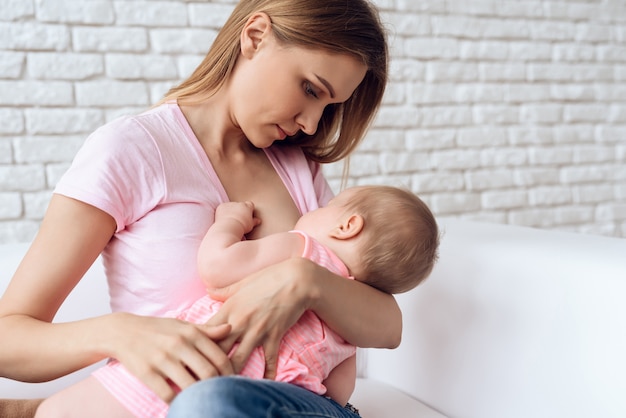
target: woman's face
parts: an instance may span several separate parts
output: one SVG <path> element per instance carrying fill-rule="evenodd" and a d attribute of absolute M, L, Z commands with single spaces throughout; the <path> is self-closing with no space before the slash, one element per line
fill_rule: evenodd
<path fill-rule="evenodd" d="M 366 66 L 351 56 L 330 53 L 322 50 L 316 50 L 278 44 L 271 34 L 257 43 L 253 54 L 240 56 L 231 82 L 231 118 L 253 145 L 259 148 L 269 147 L 273 142 L 295 134 L 300 130 L 309 135 L 315 134 L 324 109 L 328 104 L 345 102 L 362 81 L 367 70 Z"/>

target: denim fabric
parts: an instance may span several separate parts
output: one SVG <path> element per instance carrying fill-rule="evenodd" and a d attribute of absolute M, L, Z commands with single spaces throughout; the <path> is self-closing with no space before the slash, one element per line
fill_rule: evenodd
<path fill-rule="evenodd" d="M 313 418 L 359 418 L 358 412 L 351 406 L 344 407 L 329 399 L 292 384 L 267 380 L 257 380 L 238 376 L 213 378 L 196 383 L 179 394 L 172 403 L 168 414 L 168 418 L 296 418 L 300 417 Z"/>

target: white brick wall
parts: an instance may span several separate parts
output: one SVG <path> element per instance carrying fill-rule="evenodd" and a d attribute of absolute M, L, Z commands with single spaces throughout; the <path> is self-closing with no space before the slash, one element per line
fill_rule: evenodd
<path fill-rule="evenodd" d="M 440 218 L 453 217 L 626 237 L 626 3 L 618 0 L 376 0 L 389 31 L 392 55 L 390 82 L 382 109 L 366 140 L 351 161 L 351 184 L 382 183 L 407 186 L 423 197 Z M 234 5 L 234 0 L 0 0 L 0 242 L 32 240 L 53 188 L 86 136 L 95 128 L 121 114 L 140 111 L 155 102 L 173 84 L 188 75 L 199 62 Z M 339 189 L 342 165 L 325 167 L 332 186 Z"/>

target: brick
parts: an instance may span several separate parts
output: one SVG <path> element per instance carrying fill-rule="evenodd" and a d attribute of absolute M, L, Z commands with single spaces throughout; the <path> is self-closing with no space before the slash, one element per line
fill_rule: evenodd
<path fill-rule="evenodd" d="M 61 106 L 72 105 L 74 101 L 72 87 L 71 83 L 67 82 L 55 81 L 42 82 L 38 81 L 24 81 L 20 80 L 10 81 L 4 81 L 0 80 L 0 106 L 52 106 L 59 105 Z"/>
<path fill-rule="evenodd" d="M 21 110 L 12 108 L 0 108 L 0 134 L 18 134 L 24 132 L 24 120 L 23 115 Z"/>
<path fill-rule="evenodd" d="M 32 78 L 43 80 L 50 79 L 55 80 L 81 80 L 103 74 L 104 70 L 103 59 L 101 55 L 93 54 L 61 53 L 29 53 L 27 60 L 27 69 L 28 73 Z"/>
<path fill-rule="evenodd" d="M 487 103 L 500 103 L 504 101 L 507 94 L 506 88 L 499 83 L 482 83 L 462 84 L 458 83 L 456 87 L 456 101 L 462 103 L 474 103 L 478 102 Z"/>
<path fill-rule="evenodd" d="M 224 24 L 232 12 L 234 8 L 232 5 L 228 4 L 202 3 L 191 3 L 188 5 L 189 11 L 189 22 L 192 26 L 213 28 L 219 30 Z"/>
<path fill-rule="evenodd" d="M 555 44 L 553 48 L 553 61 L 576 62 L 582 62 L 580 61 L 592 62 L 596 60 L 596 47 L 592 45 L 587 45 L 580 43 L 575 44 Z"/>
<path fill-rule="evenodd" d="M 465 182 L 467 190 L 472 191 L 482 191 L 486 190 L 510 188 L 514 185 L 514 181 L 512 173 L 510 170 L 502 169 L 496 169 L 492 170 L 475 170 L 465 174 Z"/>
<path fill-rule="evenodd" d="M 91 106 L 109 106 L 107 107 L 148 105 L 150 101 L 146 84 L 139 81 L 115 81 L 100 80 L 96 81 L 88 81 L 76 83 L 75 88 L 77 105 L 86 107 Z"/>
<path fill-rule="evenodd" d="M 106 72 L 109 77 L 113 79 L 130 80 L 159 80 L 176 78 L 178 74 L 174 57 L 161 55 L 110 54 L 106 55 Z"/>
<path fill-rule="evenodd" d="M 0 137 L 0 164 L 9 164 L 13 163 L 13 154 L 12 145 L 10 140 L 4 137 Z"/>
<path fill-rule="evenodd" d="M 502 146 L 507 144 L 507 133 L 505 129 L 497 127 L 468 127 L 459 129 L 457 135 L 457 144 L 463 148 L 472 147 L 470 148 L 479 147 L 495 147 Z"/>
<path fill-rule="evenodd" d="M 595 130 L 595 136 L 591 136 L 594 134 L 588 134 L 587 138 L 595 138 L 598 142 L 607 143 L 625 143 L 626 139 L 626 126 L 622 125 L 617 126 L 598 126 Z"/>
<path fill-rule="evenodd" d="M 524 145 L 531 145 L 536 144 L 541 145 L 545 145 L 554 143 L 554 133 L 553 129 L 544 127 L 522 126 L 514 127 L 508 128 L 509 140 L 510 144 L 517 146 Z"/>
<path fill-rule="evenodd" d="M 453 84 L 445 83 L 438 83 L 434 84 L 428 83 L 421 83 L 419 84 L 410 84 L 407 89 L 408 103 L 411 104 L 451 104 L 456 102 L 456 86 Z"/>
<path fill-rule="evenodd" d="M 480 195 L 475 193 L 460 192 L 458 193 L 441 193 L 433 196 L 430 204 L 431 210 L 435 213 L 442 215 L 456 213 L 464 213 L 471 211 L 479 210 L 481 208 Z"/>
<path fill-rule="evenodd" d="M 23 195 L 24 207 L 24 217 L 27 219 L 31 219 L 35 220 L 42 219 L 45 213 L 49 203 L 52 194 L 51 191 L 43 191 L 37 192 L 26 193 Z"/>
<path fill-rule="evenodd" d="M 601 145 L 579 145 L 574 148 L 573 161 L 578 164 L 597 163 L 608 163 L 616 160 L 616 151 L 615 147 L 608 145 L 605 146 Z"/>
<path fill-rule="evenodd" d="M 406 132 L 406 146 L 408 150 L 429 150 L 451 148 L 455 146 L 456 136 L 456 130 L 443 128 L 439 129 L 408 129 Z"/>
<path fill-rule="evenodd" d="M 153 81 L 148 84 L 149 94 L 149 100 L 150 104 L 159 102 L 173 86 L 177 84 L 170 81 L 165 81 L 161 82 Z"/>
<path fill-rule="evenodd" d="M 595 214 L 595 219 L 602 221 L 626 221 L 626 202 L 622 202 L 620 203 L 609 203 L 601 204 L 596 207 Z"/>
<path fill-rule="evenodd" d="M 479 19 L 475 17 L 455 15 L 449 15 L 445 16 L 431 16 L 432 28 L 432 34 L 437 37 L 448 38 L 472 38 L 476 39 L 485 37 L 491 22 L 484 19 Z"/>
<path fill-rule="evenodd" d="M 534 188 L 528 191 L 528 201 L 531 206 L 551 206 L 564 205 L 572 203 L 572 192 L 571 187 L 554 185 L 556 186 L 546 186 Z"/>
<path fill-rule="evenodd" d="M 421 81 L 425 80 L 426 65 L 420 61 L 411 59 L 395 58 L 397 59 L 392 59 L 389 65 L 389 77 L 391 81 L 404 81 L 408 82 Z M 626 68 L 625 73 L 626 75 Z"/>
<path fill-rule="evenodd" d="M 524 81 L 526 78 L 526 70 L 523 65 L 502 63 L 480 63 L 478 66 L 478 72 L 480 80 L 489 82 L 498 81 Z"/>
<path fill-rule="evenodd" d="M 549 98 L 560 101 L 593 101 L 596 96 L 597 87 L 595 88 L 587 84 L 551 84 L 549 88 Z"/>
<path fill-rule="evenodd" d="M 64 136 L 30 136 L 21 138 L 15 141 L 15 159 L 19 163 L 37 164 L 55 162 L 70 162 L 84 141 L 84 135 L 74 136 L 62 135 Z M 43 172 L 43 166 L 39 169 Z M 38 187 L 35 190 L 42 188 Z"/>
<path fill-rule="evenodd" d="M 502 148 L 504 147 L 493 148 L 489 147 L 480 151 L 480 165 L 484 167 L 516 167 L 526 165 L 528 161 L 527 151 L 523 148 Z"/>
<path fill-rule="evenodd" d="M 41 165 L 34 164 L 32 165 L 14 165 L 6 166 L 0 165 L 0 190 L 7 191 L 13 191 L 17 192 L 42 190 L 45 186 L 45 176 L 43 168 Z"/>
<path fill-rule="evenodd" d="M 509 211 L 508 217 L 509 223 L 516 225 L 522 225 L 540 228 L 547 228 L 552 227 L 555 223 L 555 214 L 553 209 L 541 208 L 531 208 L 527 209 L 518 209 Z"/>
<path fill-rule="evenodd" d="M 465 179 L 461 173 L 422 173 L 411 175 L 411 182 L 414 191 L 421 193 L 430 193 L 455 192 L 463 190 L 465 185 Z"/>
<path fill-rule="evenodd" d="M 481 124 L 515 124 L 519 123 L 519 107 L 515 106 L 481 104 L 472 106 L 472 112 L 471 117 L 474 123 Z"/>
<path fill-rule="evenodd" d="M 430 128 L 439 127 L 446 127 L 461 126 L 470 124 L 472 120 L 472 113 L 469 106 L 434 106 L 432 107 L 422 108 L 420 112 L 421 114 L 421 126 Z"/>
<path fill-rule="evenodd" d="M 24 22 L 6 23 L 0 22 L 0 49 L 15 50 L 66 50 L 69 46 L 70 37 L 67 28 L 62 26 L 29 22 Z"/>
<path fill-rule="evenodd" d="M 47 182 L 46 187 L 49 189 L 53 189 L 61 178 L 69 168 L 71 163 L 69 161 L 62 163 L 50 163 L 46 164 L 46 176 Z"/>
<path fill-rule="evenodd" d="M 36 234 L 39 228 L 39 221 L 28 221 L 21 220 L 17 221 L 0 222 L 0 243 L 27 243 L 32 241 Z"/>
<path fill-rule="evenodd" d="M 405 150 L 405 136 L 403 130 L 387 129 L 370 129 L 365 138 L 358 148 L 358 151 L 363 152 L 379 152 L 396 150 L 401 151 Z"/>
<path fill-rule="evenodd" d="M 37 108 L 33 109 L 26 109 L 25 114 L 27 130 L 29 134 L 64 134 L 87 133 L 91 132 L 104 123 L 102 111 L 94 109 L 46 109 Z"/>
<path fill-rule="evenodd" d="M 563 112 L 564 114 L 563 106 L 559 104 L 533 104 L 531 105 L 523 105 L 520 109 L 520 121 L 524 124 L 556 124 L 563 121 Z"/>
<path fill-rule="evenodd" d="M 539 18 L 544 17 L 544 11 L 541 3 L 536 2 L 501 1 L 503 2 L 494 2 L 494 13 L 499 16 L 508 17 Z"/>
<path fill-rule="evenodd" d="M 480 152 L 477 150 L 464 150 L 460 151 L 455 149 L 456 150 L 439 150 L 431 153 L 430 166 L 435 167 L 439 170 L 461 170 L 476 169 L 480 164 Z"/>
<path fill-rule="evenodd" d="M 217 36 L 216 30 L 194 28 L 192 29 L 189 28 L 185 29 L 154 29 L 150 31 L 150 42 L 153 49 L 156 53 L 189 54 L 205 54 Z"/>
<path fill-rule="evenodd" d="M 476 63 L 456 62 L 428 62 L 426 65 L 426 80 L 429 82 L 449 82 L 472 81 L 478 81 L 478 67 Z"/>
<path fill-rule="evenodd" d="M 148 35 L 145 28 L 104 27 L 72 27 L 73 50 L 80 52 L 143 52 L 147 50 L 148 46 Z"/>
<path fill-rule="evenodd" d="M 609 114 L 609 106 L 602 104 L 569 104 L 564 107 L 563 117 L 564 115 L 564 121 L 576 123 L 581 122 L 605 122 Z"/>
<path fill-rule="evenodd" d="M 561 207 L 554 210 L 554 225 L 568 225 L 577 224 L 594 221 L 594 211 L 593 207 L 585 206 L 576 206 L 572 207 Z"/>
<path fill-rule="evenodd" d="M 570 41 L 575 40 L 576 32 L 576 27 L 574 23 L 565 21 L 558 22 L 552 21 L 544 21 L 535 20 L 526 24 L 530 26 L 530 36 L 533 40 L 559 42 Z"/>
<path fill-rule="evenodd" d="M 21 52 L 0 51 L 0 78 L 17 78 L 21 76 L 23 70 L 25 58 L 25 54 Z"/>
<path fill-rule="evenodd" d="M 186 26 L 188 22 L 187 9 L 186 4 L 172 1 L 116 1 L 113 4 L 115 9 L 116 21 L 117 24 L 127 26 L 152 26 L 156 27 L 179 26 Z"/>
<path fill-rule="evenodd" d="M 350 175 L 358 178 L 359 177 L 375 175 L 380 173 L 378 162 L 378 154 L 360 153 L 350 157 Z"/>
<path fill-rule="evenodd" d="M 178 71 L 178 76 L 181 78 L 186 78 L 190 76 L 201 63 L 204 58 L 204 54 L 200 55 L 187 55 L 179 56 L 175 57 Z"/>
<path fill-rule="evenodd" d="M 512 103 L 544 102 L 550 100 L 550 88 L 551 84 L 547 83 L 541 83 L 538 82 L 534 83 L 520 83 L 510 84 L 505 86 L 505 101 Z"/>
<path fill-rule="evenodd" d="M 518 186 L 527 187 L 558 184 L 559 180 L 559 172 L 558 168 L 548 167 L 518 167 L 513 172 L 514 185 Z"/>
<path fill-rule="evenodd" d="M 537 147 L 533 146 L 528 149 L 530 164 L 542 166 L 543 165 L 556 165 L 571 164 L 573 160 L 573 150 L 569 146 L 551 147 Z"/>
<path fill-rule="evenodd" d="M 415 153 L 404 152 L 398 153 L 386 152 L 382 152 L 379 157 L 381 174 L 388 174 L 407 173 L 426 170 L 430 168 L 429 156 L 425 153 Z"/>
<path fill-rule="evenodd" d="M 22 202 L 21 198 L 20 193 L 14 192 L 0 192 L 0 220 L 15 219 L 19 218 L 22 214 Z"/>
<path fill-rule="evenodd" d="M 0 0 L 0 21 L 6 21 L 22 19 L 34 16 L 34 6 L 31 1 L 17 0 Z"/>
<path fill-rule="evenodd" d="M 569 166 L 561 168 L 560 174 L 561 182 L 568 184 L 579 184 L 603 182 L 611 176 L 611 167 L 606 167 L 594 165 L 588 165 L 584 166 Z"/>
<path fill-rule="evenodd" d="M 111 2 L 107 0 L 91 0 L 87 1 L 65 0 L 35 0 L 36 6 L 36 16 L 39 21 L 62 23 L 93 24 L 112 24 L 115 18 Z"/>
<path fill-rule="evenodd" d="M 516 42 L 514 41 L 506 44 L 508 52 L 507 57 L 513 60 L 525 62 L 548 61 L 552 60 L 552 44 L 547 42 L 532 42 L 520 41 Z"/>
<path fill-rule="evenodd" d="M 418 36 L 429 35 L 433 33 L 433 29 L 431 26 L 431 19 L 427 16 L 418 14 L 396 13 L 385 13 L 384 19 L 388 27 L 393 28 L 392 32 L 394 37 L 401 36 Z"/>
<path fill-rule="evenodd" d="M 439 0 L 418 1 L 412 0 L 395 0 L 397 10 L 403 11 L 414 12 L 443 13 L 446 9 L 446 3 Z"/>
<path fill-rule="evenodd" d="M 448 2 L 446 10 L 450 13 L 477 16 L 492 16 L 496 14 L 497 2 L 481 0 L 476 0 L 471 2 L 457 1 Z"/>
<path fill-rule="evenodd" d="M 406 102 L 406 87 L 404 84 L 389 82 L 386 87 L 383 99 L 383 105 L 400 105 Z"/>
<path fill-rule="evenodd" d="M 578 204 L 580 203 L 584 204 L 604 202 L 616 200 L 615 189 L 612 185 L 606 184 L 595 184 L 591 185 L 583 185 L 571 187 L 573 202 Z"/>
<path fill-rule="evenodd" d="M 507 190 L 501 191 L 495 190 L 497 191 L 486 191 L 481 194 L 481 207 L 488 209 L 508 209 L 524 207 L 528 205 L 528 192 L 524 190 Z"/>
<path fill-rule="evenodd" d="M 460 58 L 464 61 L 502 61 L 506 60 L 509 54 L 508 49 L 508 43 L 499 41 L 461 41 L 458 46 Z M 456 56 L 452 56 L 448 58 L 456 58 Z"/>
<path fill-rule="evenodd" d="M 575 126 L 569 125 L 555 126 L 553 129 L 553 133 L 554 143 L 560 144 L 593 143 L 595 137 L 593 125 L 577 124 Z"/>
<path fill-rule="evenodd" d="M 388 106 L 380 109 L 375 119 L 373 126 L 377 128 L 398 128 L 414 126 L 420 123 L 420 112 L 416 108 L 392 106 Z"/>
<path fill-rule="evenodd" d="M 460 46 L 458 41 L 454 39 L 438 38 L 410 38 L 405 40 L 403 52 L 407 57 L 423 59 L 431 59 L 435 58 L 442 59 L 449 59 L 459 57 L 459 50 Z"/>

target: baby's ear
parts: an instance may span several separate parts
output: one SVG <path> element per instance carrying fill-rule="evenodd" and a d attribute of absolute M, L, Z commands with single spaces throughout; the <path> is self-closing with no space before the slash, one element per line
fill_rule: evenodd
<path fill-rule="evenodd" d="M 362 231 L 364 224 L 364 220 L 362 216 L 358 214 L 352 214 L 340 220 L 339 224 L 331 231 L 331 237 L 344 240 L 349 239 L 355 237 Z"/>

